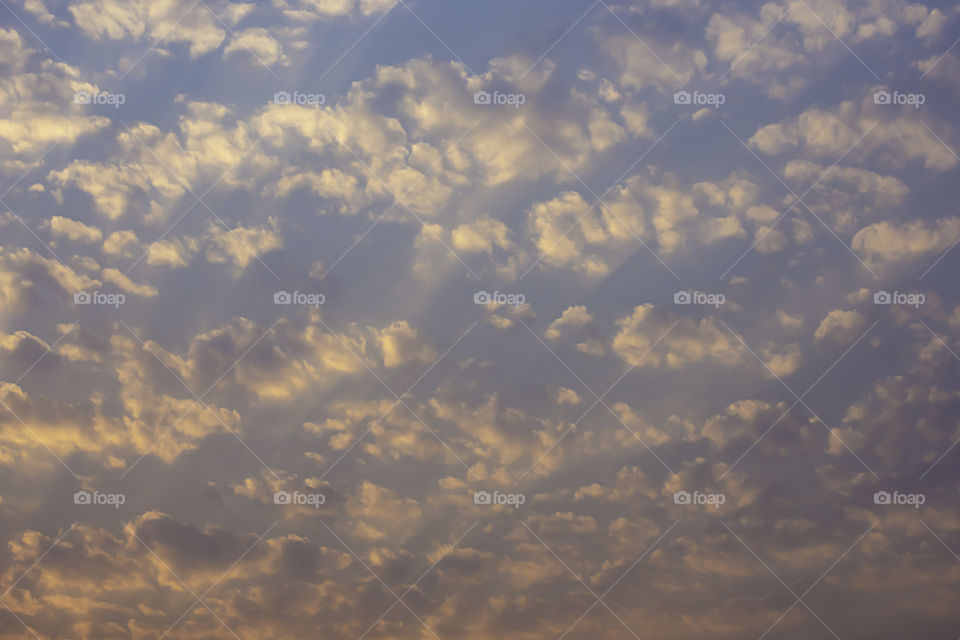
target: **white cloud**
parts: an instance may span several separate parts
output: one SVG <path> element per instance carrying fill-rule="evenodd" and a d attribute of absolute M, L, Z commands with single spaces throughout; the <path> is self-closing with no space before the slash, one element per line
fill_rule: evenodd
<path fill-rule="evenodd" d="M 122 272 L 113 268 L 108 268 L 103 271 L 104 280 L 112 283 L 125 292 L 137 296 L 147 298 L 152 298 L 158 296 L 158 289 L 152 285 L 142 284 L 138 284 L 134 282 Z"/>
<path fill-rule="evenodd" d="M 870 263 L 886 266 L 892 266 L 913 261 L 929 255 L 944 252 L 960 238 L 960 219 L 952 217 L 929 222 L 924 220 L 917 220 L 900 224 L 886 221 L 872 224 L 860 230 L 854 235 L 851 246 L 859 255 Z"/>
<path fill-rule="evenodd" d="M 252 62 L 271 66 L 279 62 L 285 61 L 282 45 L 266 29 L 259 27 L 245 29 L 234 34 L 230 41 L 224 49 L 223 54 L 225 58 L 233 54 L 247 54 L 252 58 Z"/>
<path fill-rule="evenodd" d="M 698 322 L 687 318 L 674 319 L 668 312 L 657 310 L 651 303 L 634 307 L 633 313 L 616 321 L 618 332 L 612 342 L 612 349 L 627 365 L 676 369 L 698 363 L 710 363 L 725 367 L 735 366 L 741 362 L 744 350 L 740 342 L 711 318 L 704 318 Z"/>
<path fill-rule="evenodd" d="M 102 239 L 102 233 L 98 228 L 89 226 L 81 222 L 68 218 L 60 216 L 53 216 L 50 221 L 50 226 L 52 234 L 56 237 L 64 237 L 70 240 L 79 241 L 86 243 L 94 243 Z"/>
<path fill-rule="evenodd" d="M 880 111 L 873 101 L 872 90 L 867 92 L 861 104 L 845 101 L 832 111 L 810 108 L 791 121 L 763 126 L 754 133 L 749 140 L 750 144 L 764 154 L 775 155 L 787 152 L 799 152 L 807 157 L 834 161 L 849 151 L 848 160 L 864 157 L 871 153 L 881 155 L 883 161 L 895 167 L 901 167 L 908 161 L 921 160 L 925 167 L 942 172 L 955 166 L 957 161 L 950 151 L 944 148 L 922 123 L 906 115 L 888 115 L 897 111 Z"/>
<path fill-rule="evenodd" d="M 545 335 L 549 340 L 559 340 L 565 333 L 577 330 L 587 326 L 593 321 L 593 316 L 583 304 L 569 307 L 563 311 L 560 317 L 553 321 L 546 330 Z"/>
<path fill-rule="evenodd" d="M 243 272 L 251 262 L 270 252 L 283 247 L 284 241 L 283 237 L 277 230 L 277 222 L 271 219 L 268 226 L 259 227 L 238 225 L 232 229 L 226 230 L 221 225 L 211 221 L 207 228 L 209 243 L 206 252 L 206 258 L 210 263 L 230 264 L 237 275 Z"/>
<path fill-rule="evenodd" d="M 189 0 L 86 0 L 70 5 L 68 9 L 78 27 L 89 37 L 96 40 L 125 40 L 188 44 L 191 57 L 198 57 L 219 47 L 227 33 L 207 7 L 193 5 Z M 234 22 L 243 14 L 232 11 L 224 11 L 223 15 L 230 21 Z M 245 7 L 244 4 L 218 3 L 229 6 Z"/>
<path fill-rule="evenodd" d="M 851 343 L 861 335 L 866 325 L 866 317 L 858 311 L 838 310 L 829 312 L 821 321 L 814 333 L 815 341 L 829 341 L 845 345 Z"/>

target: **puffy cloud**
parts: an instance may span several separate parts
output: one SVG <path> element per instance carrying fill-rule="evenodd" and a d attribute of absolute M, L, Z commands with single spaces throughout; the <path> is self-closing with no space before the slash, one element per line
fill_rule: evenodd
<path fill-rule="evenodd" d="M 78 27 L 89 37 L 96 40 L 106 40 L 155 41 L 167 43 L 187 43 L 191 57 L 198 57 L 219 47 L 227 33 L 209 8 L 193 6 L 186 0 L 163 0 L 156 2 L 145 0 L 135 0 L 131 2 L 117 2 L 113 0 L 88 0 L 71 4 L 68 9 Z M 230 10 L 222 12 L 227 22 L 235 24 L 241 14 Z M 217 9 L 221 10 L 227 7 L 244 7 L 241 3 L 217 2 Z"/>
<path fill-rule="evenodd" d="M 72 143 L 83 137 L 97 132 L 109 126 L 110 120 L 104 116 L 85 115 L 83 106 L 74 104 L 74 91 L 96 91 L 95 85 L 80 81 L 80 70 L 68 64 L 52 65 L 41 60 L 31 63 L 37 57 L 16 30 L 0 29 L 0 40 L 5 51 L 0 60 L 7 68 L 0 82 L 0 140 L 16 156 L 27 156 L 32 163 L 55 143 Z M 20 171 L 28 169 L 31 165 L 22 165 Z"/>
<path fill-rule="evenodd" d="M 790 344 L 780 348 L 769 348 L 764 350 L 762 354 L 765 360 L 765 364 L 770 370 L 771 374 L 777 377 L 783 378 L 791 375 L 798 370 L 803 362 L 803 353 L 799 344 Z"/>
<path fill-rule="evenodd" d="M 735 366 L 742 361 L 744 350 L 740 342 L 711 318 L 704 318 L 698 322 L 687 318 L 678 319 L 674 327 L 669 313 L 657 309 L 651 304 L 644 304 L 634 308 L 631 314 L 616 321 L 619 330 L 612 340 L 612 350 L 629 365 L 635 366 L 677 369 L 696 363 L 708 363 L 726 367 Z"/>
<path fill-rule="evenodd" d="M 95 243 L 102 239 L 102 232 L 97 228 L 72 219 L 60 216 L 53 216 L 50 221 L 50 226 L 52 234 L 56 237 L 63 237 L 73 241 L 78 241 L 88 243 Z"/>
<path fill-rule="evenodd" d="M 817 427 L 787 413 L 791 405 L 783 401 L 775 403 L 753 399 L 745 399 L 731 403 L 720 412 L 708 418 L 694 434 L 709 441 L 714 448 L 739 454 L 757 442 L 763 456 L 776 456 L 797 455 L 801 450 L 812 451 L 815 444 L 812 436 L 819 433 L 813 430 Z"/>
<path fill-rule="evenodd" d="M 526 261 L 526 254 L 512 239 L 513 234 L 509 227 L 501 221 L 486 217 L 455 227 L 451 233 L 452 247 L 459 252 L 467 254 L 483 254 L 489 257 L 494 263 L 496 270 L 503 275 L 514 278 L 520 267 L 521 262 Z"/>
<path fill-rule="evenodd" d="M 568 331 L 574 331 L 587 326 L 593 321 L 593 317 L 584 305 L 577 305 L 566 308 L 563 312 L 560 317 L 553 321 L 546 330 L 545 335 L 549 340 L 558 340 Z"/>
<path fill-rule="evenodd" d="M 927 334 L 917 342 L 916 349 L 929 349 L 931 355 L 911 366 L 909 372 L 877 379 L 869 391 L 847 406 L 840 424 L 834 426 L 826 450 L 833 456 L 847 456 L 847 446 L 865 457 L 880 473 L 918 477 L 934 470 L 943 473 L 950 465 L 951 446 L 958 436 L 955 413 L 960 397 L 960 391 L 943 376 L 944 371 L 955 366 L 953 358 L 940 342 Z"/>
<path fill-rule="evenodd" d="M 715 58 L 724 64 L 723 69 L 734 77 L 754 83 L 769 96 L 783 100 L 791 98 L 810 83 L 811 70 L 817 65 L 830 65 L 851 54 L 841 42 L 906 38 L 897 31 L 903 25 L 916 25 L 916 37 L 927 37 L 942 24 L 942 12 L 917 4 L 893 6 L 881 3 L 856 4 L 823 0 L 804 4 L 768 3 L 758 7 L 756 15 L 750 10 L 723 8 L 711 16 L 706 31 L 707 39 L 713 43 Z"/>
<path fill-rule="evenodd" d="M 633 233 L 642 233 L 642 209 L 637 205 L 631 210 L 626 206 L 610 206 L 601 205 L 592 208 L 578 192 L 568 191 L 549 201 L 535 204 L 527 213 L 529 229 L 544 263 L 549 266 L 569 268 L 589 277 L 605 276 L 612 268 L 610 248 L 618 248 L 623 255 L 633 237 L 626 225 L 641 227 Z"/>
<path fill-rule="evenodd" d="M 175 132 L 164 132 L 156 126 L 140 123 L 117 135 L 118 149 L 108 161 L 75 160 L 62 169 L 51 171 L 47 178 L 60 187 L 72 186 L 88 194 L 99 211 L 111 219 L 118 219 L 135 207 L 149 213 L 151 218 L 172 216 L 174 221 L 183 214 L 183 209 L 174 212 L 164 211 L 177 198 L 198 187 L 196 182 L 207 179 L 235 186 L 239 180 L 226 173 L 244 157 L 257 138 L 251 138 L 250 126 L 242 122 L 232 127 L 228 121 L 230 111 L 221 105 L 188 101 L 181 97 L 174 103 L 184 108 Z M 254 157 L 249 160 L 255 166 L 267 161 Z"/>
<path fill-rule="evenodd" d="M 26 10 L 35 16 L 37 20 L 44 24 L 54 23 L 55 17 L 44 4 L 43 0 L 25 0 L 23 3 L 24 9 Z"/>
<path fill-rule="evenodd" d="M 51 181 L 60 186 L 71 185 L 88 194 L 94 201 L 97 209 L 110 219 L 120 218 L 133 204 L 138 197 L 151 193 L 156 189 L 169 195 L 179 195 L 183 190 L 174 183 L 163 180 L 162 176 L 136 166 L 126 166 L 122 167 L 98 165 L 84 161 L 74 161 L 63 169 L 51 171 L 48 177 Z"/>
<path fill-rule="evenodd" d="M 347 215 L 358 213 L 360 209 L 365 203 L 366 199 L 357 177 L 346 173 L 338 169 L 325 169 L 319 173 L 299 170 L 287 170 L 284 176 L 278 180 L 274 188 L 269 192 L 281 198 L 286 197 L 295 190 L 305 188 L 322 198 L 329 199 L 340 203 L 339 213 Z"/>
<path fill-rule="evenodd" d="M 457 249 L 469 253 L 483 253 L 492 254 L 495 248 L 509 249 L 513 245 L 509 238 L 510 230 L 503 222 L 489 218 L 484 218 L 472 223 L 459 226 L 452 231 L 453 246 Z"/>
<path fill-rule="evenodd" d="M 226 230 L 214 222 L 209 223 L 207 230 L 210 240 L 206 253 L 207 261 L 214 263 L 231 265 L 235 274 L 240 274 L 247 268 L 250 263 L 262 256 L 283 246 L 283 237 L 276 229 L 277 225 L 274 220 L 270 220 L 270 226 L 250 227 L 239 225 L 232 229 Z"/>
<path fill-rule="evenodd" d="M 233 385 L 243 393 L 264 403 L 287 403 L 313 392 L 330 388 L 345 377 L 381 368 L 392 369 L 415 363 L 430 364 L 436 359 L 435 349 L 407 321 L 397 320 L 381 328 L 351 325 L 338 333 L 329 333 L 320 323 L 301 329 L 283 318 L 270 329 L 245 318 L 235 318 L 230 322 L 194 336 L 186 353 L 172 352 L 150 342 L 147 347 L 195 389 L 205 389 L 215 382 L 227 390 Z"/>
<path fill-rule="evenodd" d="M 750 144 L 764 154 L 775 155 L 787 152 L 799 152 L 813 158 L 834 161 L 850 149 L 851 158 L 862 157 L 869 153 L 882 154 L 882 160 L 898 168 L 911 160 L 922 160 L 925 167 L 938 171 L 948 170 L 957 164 L 957 160 L 949 150 L 944 148 L 923 124 L 904 115 L 890 116 L 881 119 L 875 107 L 871 109 L 846 100 L 833 110 L 809 109 L 790 121 L 762 126 L 749 139 Z M 872 90 L 867 99 L 872 100 Z M 858 147 L 851 150 L 856 142 Z"/>
<path fill-rule="evenodd" d="M 552 391 L 553 401 L 559 404 L 564 404 L 579 405 L 582 401 L 581 396 L 575 391 L 571 389 L 563 387 L 561 387 Z"/>
<path fill-rule="evenodd" d="M 273 2 L 280 7 L 289 18 L 304 20 L 313 20 L 323 18 L 332 18 L 357 15 L 368 16 L 386 12 L 397 4 L 397 0 L 306 0 L 278 1 Z"/>
<path fill-rule="evenodd" d="M 702 50 L 686 46 L 677 40 L 668 45 L 668 40 L 648 36 L 649 45 L 623 29 L 621 25 L 615 25 L 613 32 L 598 30 L 595 36 L 601 40 L 603 49 L 616 63 L 620 71 L 619 84 L 637 91 L 651 84 L 665 90 L 674 89 L 679 85 L 686 84 L 695 74 L 704 70 L 707 62 L 706 56 Z"/>
<path fill-rule="evenodd" d="M 865 316 L 857 311 L 850 311 L 837 309 L 829 312 L 821 321 L 814 333 L 815 340 L 835 342 L 845 345 L 850 343 L 857 339 L 862 333 L 867 321 Z"/>
<path fill-rule="evenodd" d="M 152 285 L 144 284 L 137 284 L 122 272 L 113 268 L 108 268 L 103 271 L 104 280 L 112 283 L 123 291 L 127 293 L 141 297 L 150 298 L 158 296 L 158 289 Z"/>
<path fill-rule="evenodd" d="M 187 266 L 190 260 L 198 251 L 198 244 L 195 239 L 185 237 L 176 239 L 162 240 L 153 243 L 149 246 L 146 260 L 148 264 L 158 266 L 166 266 L 175 268 Z"/>
<path fill-rule="evenodd" d="M 257 63 L 271 66 L 279 62 L 283 62 L 285 58 L 281 44 L 266 29 L 259 27 L 252 27 L 235 33 L 222 52 L 224 57 L 239 53 L 249 55 Z"/>
<path fill-rule="evenodd" d="M 944 252 L 960 238 L 960 219 L 952 217 L 933 221 L 917 220 L 900 224 L 885 221 L 872 224 L 859 230 L 854 236 L 851 245 L 858 254 L 870 263 L 885 266 L 893 266 L 914 261 L 935 254 Z"/>
<path fill-rule="evenodd" d="M 0 300 L 4 311 L 9 312 L 18 310 L 27 311 L 36 306 L 40 301 L 48 296 L 71 300 L 74 292 L 99 286 L 99 281 L 78 272 L 71 267 L 60 262 L 55 258 L 48 258 L 38 254 L 27 248 L 11 251 L 0 248 Z"/>
<path fill-rule="evenodd" d="M 786 329 L 791 330 L 799 329 L 803 324 L 803 317 L 799 315 L 794 315 L 782 310 L 777 310 L 776 315 L 779 324 Z"/>
<path fill-rule="evenodd" d="M 157 638 L 191 605 L 199 594 L 230 570 L 204 600 L 167 635 L 192 639 L 230 636 L 217 617 L 243 638 L 304 637 L 322 627 L 332 637 L 419 637 L 427 632 L 397 607 L 381 580 L 404 599 L 439 637 L 605 637 L 629 627 L 667 638 L 761 636 L 788 605 L 762 596 L 772 577 L 718 518 L 778 571 L 819 577 L 873 522 L 881 522 L 831 571 L 828 582 L 884 613 L 851 618 L 850 602 L 810 603 L 832 626 L 863 618 L 869 637 L 944 636 L 951 627 L 956 574 L 942 569 L 946 552 L 916 516 L 952 547 L 960 534 L 951 446 L 957 439 L 956 339 L 960 310 L 942 278 L 925 286 L 922 309 L 870 306 L 873 289 L 834 240 L 815 243 L 805 210 L 778 221 L 792 201 L 750 155 L 723 157 L 735 140 L 712 144 L 711 119 L 682 113 L 668 103 L 681 83 L 704 90 L 768 29 L 763 39 L 733 67 L 730 100 L 750 116 L 773 96 L 786 115 L 755 132 L 753 144 L 797 192 L 810 208 L 872 265 L 892 266 L 936 259 L 960 237 L 949 203 L 951 155 L 918 121 L 952 140 L 932 94 L 951 90 L 951 54 L 930 73 L 929 111 L 880 109 L 856 61 L 803 4 L 711 8 L 700 0 L 612 1 L 586 16 L 541 60 L 518 54 L 509 36 L 478 34 L 477 60 L 500 54 L 474 73 L 425 33 L 416 59 L 383 59 L 381 48 L 355 47 L 334 72 L 344 90 L 319 107 L 271 104 L 267 76 L 247 50 L 299 78 L 332 26 L 355 39 L 395 5 L 391 0 L 280 0 L 256 4 L 78 0 L 73 6 L 30 0 L 20 15 L 73 60 L 75 45 L 95 39 L 126 67 L 184 11 L 184 23 L 157 42 L 164 69 L 144 97 L 169 90 L 168 74 L 184 94 L 167 105 L 143 104 L 135 75 L 122 111 L 72 104 L 72 93 L 114 76 L 91 58 L 76 67 L 44 59 L 26 35 L 0 30 L 0 147 L 10 210 L 0 220 L 0 399 L 23 420 L 0 408 L 0 584 L 17 584 L 3 601 L 42 638 Z M 901 70 L 926 69 L 951 43 L 940 39 L 956 16 L 922 6 L 809 1 L 809 6 L 873 67 L 875 49 L 896 39 Z M 827 428 L 769 379 L 822 371 L 877 313 L 887 318 L 865 342 L 872 359 L 854 383 L 831 371 Z M 647 254 L 640 239 L 691 284 L 708 282 L 756 239 L 755 253 L 728 282 L 736 301 L 722 308 L 653 306 L 679 286 Z M 876 489 L 905 489 L 930 468 L 922 512 L 872 504 Z M 72 292 L 107 288 L 142 298 L 121 309 L 73 306 Z M 595 206 L 587 184 L 605 187 L 679 116 L 682 123 Z M 71 504 L 72 491 L 117 488 L 128 498 L 119 510 Z M 270 296 L 278 289 L 325 292 L 328 307 L 273 306 Z M 526 305 L 470 305 L 469 294 L 480 288 L 525 292 Z M 600 594 L 616 584 L 612 616 L 581 615 L 594 602 L 565 564 Z M 525 93 L 520 109 L 473 104 L 474 91 Z M 322 508 L 273 504 L 279 490 L 324 492 Z M 678 490 L 725 494 L 721 510 L 674 503 Z M 525 494 L 521 508 L 473 503 L 477 490 Z M 809 615 L 769 632 L 813 638 L 824 629 Z M 519 324 L 546 313 L 544 336 L 574 375 Z M 819 83 L 835 75 L 858 102 L 832 104 Z M 187 65 L 217 64 L 226 83 L 195 84 Z M 2 607 L 0 627 L 13 638 L 33 636 Z M 680 75 L 677 79 L 619 22 L 622 18 Z M 448 328 L 485 322 L 452 349 Z M 445 39 L 443 15 L 410 6 Z M 601 405 L 577 385 L 577 377 L 600 390 L 615 383 Z M 556 18 L 564 29 L 584 11 L 559 4 Z M 601 54 L 568 67 L 574 53 L 599 41 Z M 762 363 L 719 321 L 730 317 Z M 55 133 L 65 139 L 32 167 Z M 853 140 L 867 132 L 860 144 L 823 175 Z M 281 280 L 250 262 L 262 257 Z M 902 217 L 903 208 L 942 212 Z M 469 280 L 448 247 L 469 264 Z M 521 271 L 541 256 L 541 272 Z"/>
<path fill-rule="evenodd" d="M 134 231 L 127 230 L 112 232 L 106 239 L 103 244 L 103 252 L 108 255 L 118 257 L 133 258 L 141 249 L 140 244 Z"/>
<path fill-rule="evenodd" d="M 382 355 L 383 366 L 387 368 L 394 368 L 412 362 L 419 362 L 430 363 L 436 359 L 436 355 L 433 349 L 422 341 L 417 331 L 405 321 L 397 321 L 382 330 L 374 330 Z"/>

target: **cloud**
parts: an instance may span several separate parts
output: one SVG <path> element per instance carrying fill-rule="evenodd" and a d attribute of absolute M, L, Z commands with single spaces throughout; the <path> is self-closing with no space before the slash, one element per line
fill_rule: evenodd
<path fill-rule="evenodd" d="M 849 151 L 849 158 L 863 157 L 871 152 L 880 155 L 883 161 L 891 166 L 900 167 L 911 161 L 922 161 L 924 167 L 937 171 L 945 171 L 955 166 L 958 162 L 948 149 L 944 148 L 924 125 L 912 118 L 900 115 L 894 116 L 878 111 L 879 106 L 873 105 L 872 90 L 861 105 L 846 100 L 830 111 L 812 107 L 786 123 L 771 124 L 759 128 L 749 139 L 750 145 L 766 155 L 778 155 L 787 152 L 802 153 L 805 157 L 834 161 Z"/>
<path fill-rule="evenodd" d="M 82 138 L 107 128 L 111 120 L 102 116 L 84 114 L 82 106 L 74 105 L 74 91 L 96 91 L 95 85 L 80 81 L 81 70 L 68 64 L 53 65 L 43 63 L 42 58 L 29 48 L 16 30 L 0 29 L 0 38 L 4 51 L 0 59 L 7 67 L 0 83 L 0 140 L 14 157 L 26 156 L 32 164 L 54 144 L 71 144 Z M 33 165 L 22 165 L 21 173 Z M 12 158 L 7 157 L 4 163 L 9 163 Z"/>
<path fill-rule="evenodd" d="M 592 208 L 578 192 L 567 191 L 549 201 L 537 203 L 527 211 L 528 228 L 545 265 L 557 268 L 569 268 L 587 277 L 605 276 L 613 267 L 610 248 L 618 248 L 624 253 L 632 237 L 626 225 L 642 226 L 642 210 L 638 205 L 631 211 L 624 207 L 609 208 L 602 206 Z"/>
<path fill-rule="evenodd" d="M 708 61 L 703 51 L 692 47 L 682 45 L 679 41 L 671 42 L 656 35 L 647 37 L 650 44 L 640 40 L 633 34 L 625 31 L 621 25 L 615 25 L 615 31 L 611 32 L 597 31 L 596 36 L 601 42 L 602 50 L 614 60 L 620 72 L 619 83 L 623 86 L 637 91 L 648 85 L 653 85 L 665 91 L 687 83 L 698 72 L 702 72 Z"/>
<path fill-rule="evenodd" d="M 563 311 L 560 317 L 553 321 L 546 330 L 545 335 L 549 340 L 559 340 L 568 331 L 574 331 L 587 326 L 593 321 L 593 317 L 584 305 L 578 305 L 569 307 Z"/>
<path fill-rule="evenodd" d="M 141 247 L 135 232 L 128 230 L 112 232 L 106 239 L 103 244 L 103 252 L 108 255 L 116 257 L 132 258 L 141 251 Z"/>
<path fill-rule="evenodd" d="M 274 2 L 277 6 L 281 7 L 287 16 L 294 19 L 304 19 L 313 20 L 321 18 L 326 19 L 356 15 L 369 16 L 387 12 L 396 4 L 398 0 L 294 0 L 290 2 Z"/>
<path fill-rule="evenodd" d="M 168 240 L 161 240 L 153 243 L 149 246 L 146 260 L 149 265 L 158 266 L 166 266 L 174 268 L 185 267 L 198 251 L 198 243 L 194 238 L 182 237 Z"/>
<path fill-rule="evenodd" d="M 360 187 L 360 182 L 356 176 L 345 173 L 338 169 L 325 169 L 320 172 L 301 171 L 297 169 L 286 170 L 284 176 L 277 181 L 275 186 L 269 192 L 279 198 L 285 198 L 296 190 L 305 188 L 320 197 L 340 203 L 338 213 L 345 215 L 352 215 L 358 213 L 367 202 L 368 197 Z"/>
<path fill-rule="evenodd" d="M 627 364 L 633 366 L 678 369 L 697 363 L 708 363 L 726 367 L 735 366 L 741 362 L 744 350 L 739 341 L 710 318 L 705 318 L 697 322 L 687 318 L 677 319 L 674 326 L 672 315 L 649 304 L 637 305 L 631 314 L 616 321 L 619 330 L 612 340 L 612 350 Z"/>
<path fill-rule="evenodd" d="M 561 387 L 552 391 L 553 401 L 559 404 L 564 404 L 579 405 L 582 401 L 581 396 L 575 391 L 571 389 L 563 387 Z"/>
<path fill-rule="evenodd" d="M 240 275 L 256 258 L 283 247 L 283 237 L 277 230 L 277 222 L 271 219 L 268 226 L 250 227 L 239 225 L 232 229 L 226 230 L 211 220 L 206 230 L 210 240 L 206 253 L 207 260 L 212 263 L 231 265 L 235 274 Z"/>
<path fill-rule="evenodd" d="M 123 291 L 127 293 L 141 297 L 152 298 L 158 296 L 158 289 L 152 285 L 138 284 L 134 282 L 122 272 L 116 269 L 108 268 L 103 271 L 103 276 L 106 281 L 112 283 Z"/>
<path fill-rule="evenodd" d="M 950 247 L 960 238 L 960 219 L 952 217 L 933 221 L 917 220 L 900 224 L 885 221 L 872 224 L 859 230 L 854 236 L 851 245 L 854 251 L 870 263 L 882 266 L 893 266 L 910 262 L 946 251 Z"/>
<path fill-rule="evenodd" d="M 454 228 L 451 233 L 452 247 L 457 251 L 466 254 L 483 254 L 493 261 L 495 269 L 502 275 L 509 277 L 515 277 L 519 271 L 521 263 L 527 261 L 527 254 L 514 242 L 512 230 L 504 222 L 485 216 L 473 222 L 460 225 Z"/>
<path fill-rule="evenodd" d="M 832 31 L 871 67 L 897 78 L 917 77 L 947 51 L 958 14 L 942 9 L 834 0 L 713 6 L 698 0 L 609 1 L 587 13 L 573 2 L 550 3 L 549 11 L 461 2 L 456 29 L 444 7 L 382 0 L 187 1 L 29 0 L 12 8 L 69 63 L 60 63 L 19 23 L 0 33 L 0 167 L 8 210 L 0 215 L 0 402 L 0 472 L 0 584 L 14 585 L 2 601 L 41 638 L 159 638 L 216 581 L 216 587 L 166 635 L 191 640 L 240 637 L 416 637 L 466 638 L 610 637 L 635 631 L 663 638 L 818 637 L 821 619 L 869 637 L 946 637 L 953 624 L 956 572 L 944 571 L 945 544 L 960 549 L 956 487 L 958 304 L 950 278 L 935 278 L 919 289 L 897 276 L 934 263 L 960 239 L 953 192 L 953 132 L 945 110 L 957 85 L 952 51 L 926 76 L 924 109 L 873 104 L 873 90 L 911 88 L 877 83 Z M 771 577 L 758 558 L 786 576 L 819 576 L 844 597 L 810 603 L 818 615 L 778 620 L 788 604 L 765 596 Z M 870 326 L 881 319 L 844 364 L 819 382 L 831 400 L 811 416 L 773 378 L 810 383 Z M 676 289 L 709 289 L 733 262 L 724 307 L 669 305 Z M 670 100 L 677 88 L 727 93 L 724 107 L 698 112 Z M 74 104 L 73 92 L 112 89 L 124 71 L 122 108 Z M 793 204 L 791 190 L 886 281 L 851 267 L 849 251 Z M 924 292 L 922 307 L 871 305 L 878 289 Z M 873 503 L 876 490 L 923 491 L 922 509 Z M 123 307 L 73 304 L 77 290 L 125 293 Z M 125 493 L 121 508 L 72 503 L 78 490 Z M 279 289 L 324 293 L 323 306 L 274 305 Z M 479 289 L 523 293 L 525 305 L 471 304 Z M 274 504 L 276 491 L 323 492 L 322 507 Z M 281 91 L 324 92 L 323 105 L 273 104 L 271 95 Z M 474 503 L 477 491 L 524 494 L 520 507 Z M 721 509 L 675 501 L 676 491 L 725 495 Z M 13 614 L 0 606 L 0 628 L 13 639 L 34 637 Z M 741 129 L 787 190 L 718 123 Z M 524 95 L 520 108 L 473 101 L 483 91 Z M 586 612 L 594 601 L 582 583 L 606 598 L 617 617 Z M 563 365 L 520 324 L 537 328 Z M 598 404 L 583 387 L 609 391 Z M 467 57 L 461 62 L 430 31 Z M 417 615 L 396 608 L 390 590 Z"/>
<path fill-rule="evenodd" d="M 101 240 L 103 234 L 98 228 L 89 226 L 81 222 L 60 216 L 53 216 L 50 221 L 50 226 L 52 234 L 56 237 L 63 237 L 73 241 L 78 241 L 86 243 L 94 243 Z"/>
<path fill-rule="evenodd" d="M 79 272 L 53 258 L 44 257 L 27 248 L 12 250 L 0 248 L 0 299 L 6 312 L 35 310 L 43 299 L 51 297 L 71 300 L 74 292 L 99 286 L 100 282 Z"/>
<path fill-rule="evenodd" d="M 71 4 L 68 9 L 76 24 L 87 37 L 96 40 L 127 40 L 133 42 L 144 40 L 165 43 L 187 43 L 191 57 L 195 58 L 218 48 L 227 34 L 209 8 L 192 6 L 187 0 L 162 0 L 158 2 L 147 0 L 135 0 L 131 2 L 117 2 L 113 0 L 90 0 Z M 234 24 L 242 14 L 226 10 L 220 19 Z M 226 7 L 243 7 L 242 4 L 223 2 L 217 3 L 219 11 Z"/>
<path fill-rule="evenodd" d="M 788 344 L 781 348 L 775 347 L 771 347 L 764 349 L 762 354 L 764 358 L 765 364 L 770 370 L 772 375 L 781 378 L 790 376 L 797 371 L 804 361 L 802 348 L 797 344 Z"/>
<path fill-rule="evenodd" d="M 862 333 L 867 321 L 865 316 L 857 311 L 850 311 L 837 309 L 829 312 L 821 321 L 813 334 L 816 341 L 828 341 L 846 345 L 857 339 Z"/>
<path fill-rule="evenodd" d="M 235 53 L 247 54 L 252 57 L 254 62 L 270 66 L 274 65 L 285 60 L 282 46 L 265 28 L 253 27 L 234 34 L 230 41 L 224 49 L 223 56 L 227 57 Z"/>

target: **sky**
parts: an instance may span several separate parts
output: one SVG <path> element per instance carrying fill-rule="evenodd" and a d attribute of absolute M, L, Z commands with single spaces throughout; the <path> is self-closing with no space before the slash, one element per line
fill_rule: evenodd
<path fill-rule="evenodd" d="M 955 640 L 960 634 L 960 287 L 960 190 L 960 7 L 895 1 L 507 0 L 0 0 L 0 640 L 278 640 L 901 639 Z"/>

